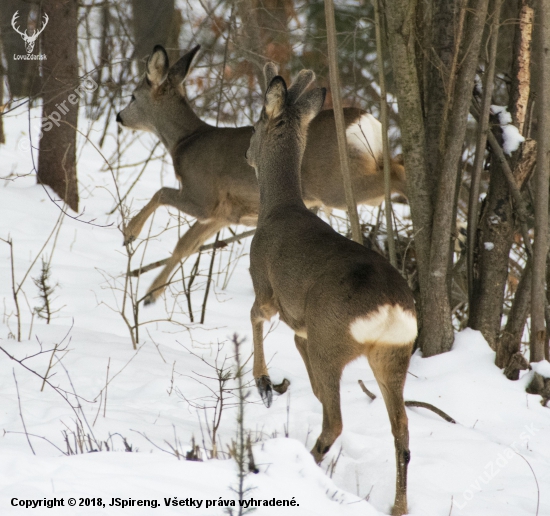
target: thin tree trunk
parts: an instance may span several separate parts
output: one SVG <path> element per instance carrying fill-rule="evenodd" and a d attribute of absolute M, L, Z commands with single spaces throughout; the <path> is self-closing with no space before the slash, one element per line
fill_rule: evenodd
<path fill-rule="evenodd" d="M 538 32 L 538 70 L 539 78 L 537 90 L 538 133 L 537 154 L 537 164 L 535 178 L 535 230 L 532 279 L 530 361 L 536 362 L 546 359 L 548 346 L 545 322 L 545 314 L 546 300 L 545 289 L 546 263 L 548 251 L 548 196 L 549 192 L 550 124 L 550 3 L 546 0 L 539 0 L 537 18 L 540 25 Z"/>
<path fill-rule="evenodd" d="M 456 176 L 465 136 L 473 86 L 481 42 L 481 37 L 487 14 L 488 0 L 483 0 L 476 3 L 476 8 L 469 12 L 464 36 L 465 52 L 461 53 L 461 58 L 453 98 L 453 104 L 446 124 L 441 129 L 446 133 L 442 136 L 443 148 L 442 172 L 439 180 L 432 232 L 430 259 L 429 303 L 425 308 L 423 323 L 424 340 L 422 349 L 424 356 L 430 356 L 450 350 L 454 340 L 447 284 L 447 276 L 449 261 L 451 231 L 454 223 L 452 219 L 456 185 Z M 452 127 L 452 138 L 444 136 L 450 132 Z"/>
<path fill-rule="evenodd" d="M 417 260 L 420 291 L 418 311 L 420 323 L 422 328 L 429 297 L 429 262 L 431 231 L 433 209 L 431 193 L 432 182 L 429 177 L 426 159 L 426 145 L 421 93 L 416 56 L 415 16 L 411 15 L 409 0 L 393 0 L 385 2 L 385 10 L 388 27 L 388 37 L 401 123 L 402 146 L 405 170 L 407 170 L 407 187 L 415 235 L 414 242 Z M 431 337 L 421 330 L 420 341 L 421 349 Z"/>
<path fill-rule="evenodd" d="M 508 184 L 498 160 L 492 158 L 490 169 L 490 181 L 489 190 L 483 206 L 475 244 L 475 254 L 473 282 L 473 287 L 469 317 L 469 326 L 482 333 L 492 349 L 496 349 L 496 344 L 500 329 L 505 290 L 508 274 L 509 253 L 511 248 L 515 225 Z"/>
<path fill-rule="evenodd" d="M 340 84 L 337 56 L 337 43 L 333 0 L 325 0 L 325 14 L 327 29 L 327 38 L 329 53 L 330 80 L 339 151 L 340 163 L 348 214 L 350 219 L 352 239 L 362 245 L 363 241 L 351 179 L 343 109 L 341 101 Z"/>
<path fill-rule="evenodd" d="M 476 242 L 472 298 L 470 310 L 469 326 L 480 331 L 493 349 L 498 349 L 505 290 L 508 277 L 508 261 L 516 225 L 508 181 L 504 175 L 501 161 L 493 156 L 489 188 L 479 223 Z M 516 29 L 512 66 L 512 88 L 509 107 L 514 125 L 522 130 L 526 130 L 526 100 L 529 96 L 530 86 L 529 64 L 531 51 L 532 9 L 529 5 L 530 0 L 522 0 L 518 14 L 520 21 Z M 511 167 L 519 190 L 527 177 L 525 167 L 531 162 L 532 146 L 527 141 L 512 157 Z M 505 347 L 499 355 L 499 361 L 503 362 L 506 349 L 511 349 L 507 343 L 502 343 Z"/>
<path fill-rule="evenodd" d="M 47 60 L 42 61 L 43 77 L 43 107 L 42 118 L 50 117 L 50 130 L 45 124 L 40 146 L 38 165 L 38 182 L 50 186 L 72 210 L 78 211 L 78 194 L 76 164 L 76 132 L 78 113 L 78 96 L 74 92 L 78 85 L 77 28 L 77 14 L 78 4 L 77 0 L 44 0 L 42 4 L 43 10 L 49 17 L 49 23 L 41 37 L 43 38 L 43 51 L 47 56 Z"/>
<path fill-rule="evenodd" d="M 504 368 L 508 365 L 512 356 L 520 351 L 521 342 L 523 335 L 525 324 L 530 311 L 531 295 L 531 271 L 532 260 L 528 260 L 517 287 L 511 309 L 508 315 L 506 325 L 499 340 L 496 350 L 495 366 Z"/>
<path fill-rule="evenodd" d="M 244 58 L 254 67 L 252 71 L 256 76 L 259 83 L 263 87 L 263 64 L 267 61 L 275 62 L 278 66 L 280 75 L 290 82 L 288 64 L 294 53 L 290 42 L 288 25 L 294 10 L 294 3 L 290 0 L 243 0 L 236 3 L 237 12 L 241 22 L 241 29 L 237 41 Z"/>
<path fill-rule="evenodd" d="M 174 62 L 179 58 L 178 39 L 182 21 L 181 13 L 175 9 L 175 0 L 132 0 L 133 20 L 133 29 L 135 41 L 135 52 L 134 56 L 137 60 L 140 72 L 145 72 L 145 57 L 151 54 L 155 44 L 166 46 L 170 62 Z"/>
<path fill-rule="evenodd" d="M 454 90 L 452 82 L 456 76 L 457 61 L 462 35 L 466 0 L 447 0 L 442 2 L 433 2 L 433 12 L 431 22 L 431 38 L 425 42 L 429 45 L 423 49 L 428 56 L 427 65 L 425 113 L 426 146 L 426 157 L 431 185 L 432 200 L 435 206 L 438 180 L 440 175 L 443 149 L 441 136 L 446 132 L 443 128 Z"/>
<path fill-rule="evenodd" d="M 489 127 L 490 108 L 492 100 L 499 28 L 502 0 L 496 0 L 492 14 L 492 19 L 487 70 L 484 76 L 482 98 L 476 138 L 476 153 L 471 177 L 471 181 L 468 210 L 467 241 L 469 308 L 473 306 L 474 264 L 474 253 L 479 217 L 479 206 L 480 184 Z"/>
<path fill-rule="evenodd" d="M 375 25 L 377 52 L 377 61 L 379 69 L 380 96 L 381 96 L 380 106 L 382 129 L 384 186 L 385 202 L 385 213 L 387 233 L 388 252 L 390 263 L 397 268 L 397 263 L 394 236 L 393 231 L 391 201 L 391 177 L 390 152 L 388 138 L 388 120 L 387 97 L 384 68 L 384 57 L 382 41 L 386 39 L 382 37 L 383 27 L 380 18 L 379 0 L 373 0 L 375 19 Z"/>

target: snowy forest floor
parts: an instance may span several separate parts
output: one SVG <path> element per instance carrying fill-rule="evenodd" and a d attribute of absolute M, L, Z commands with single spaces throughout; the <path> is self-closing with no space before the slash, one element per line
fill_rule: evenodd
<path fill-rule="evenodd" d="M 0 238 L 13 240 L 15 283 L 22 286 L 19 295 L 22 343 L 13 339 L 17 331 L 9 246 L 0 241 L 0 296 L 3 314 L 0 329 L 0 347 L 19 360 L 27 358 L 22 365 L 0 352 L 0 457 L 0 515 L 22 514 L 19 500 L 65 499 L 65 508 L 54 509 L 55 514 L 100 515 L 121 513 L 122 507 L 109 506 L 113 498 L 158 501 L 157 514 L 225 514 L 219 500 L 236 500 L 237 466 L 226 454 L 236 431 L 235 393 L 227 393 L 217 437 L 220 459 L 209 459 L 214 401 L 211 390 L 217 390 L 213 363 L 233 366 L 232 334 L 244 339 L 240 352 L 246 361 L 253 350 L 249 314 L 253 299 L 247 253 L 250 239 L 217 252 L 204 325 L 189 322 L 186 296 L 174 292 L 151 307 L 141 308 L 138 350 L 133 349 L 128 329 L 119 312 L 128 262 L 119 228 L 120 213 L 108 214 L 116 204 L 113 179 L 97 149 L 80 138 L 78 168 L 82 215 L 77 220 L 63 215 L 34 177 L 30 152 L 20 149 L 28 131 L 28 113 L 22 112 L 4 119 L 8 142 L 0 148 L 1 177 L 12 176 L 0 182 Z M 424 360 L 418 352 L 412 358 L 404 398 L 431 403 L 457 419 L 454 425 L 421 408 L 407 408 L 410 429 L 409 508 L 411 515 L 534 516 L 550 514 L 550 410 L 539 405 L 540 397 L 524 393 L 531 373 L 509 382 L 494 365 L 494 354 L 478 332 L 467 330 L 457 335 L 452 352 Z M 288 514 L 320 516 L 389 514 L 395 486 L 394 444 L 384 403 L 366 360 L 356 361 L 345 369 L 341 387 L 344 430 L 319 468 L 308 453 L 321 430 L 322 408 L 313 394 L 290 329 L 277 323 L 266 338 L 266 353 L 274 383 L 288 377 L 291 388 L 267 410 L 252 387 L 245 408 L 245 428 L 250 432 L 258 473 L 246 476 L 247 500 L 296 500 L 293 507 L 259 506 L 256 515 Z M 177 241 L 178 227 L 163 207 L 140 236 L 153 235 L 147 246 L 140 244 L 130 268 L 167 257 Z M 170 163 L 163 162 L 159 148 L 131 193 L 133 212 L 144 205 L 161 185 L 177 186 Z M 51 261 L 54 315 L 50 325 L 31 313 L 41 303 L 33 279 L 39 276 L 42 261 L 38 258 L 26 278 L 29 267 L 40 255 Z M 121 165 L 146 159 L 155 139 L 144 134 L 123 149 Z M 191 296 L 195 318 L 199 318 L 211 255 L 204 252 Z M 120 191 L 126 192 L 143 165 L 117 169 Z M 179 461 L 173 450 L 185 455 L 194 439 L 201 448 L 203 462 Z M 116 150 L 116 133 L 109 133 L 101 153 L 110 158 Z M 165 506 L 167 499 L 203 501 L 201 507 Z M 83 453 L 67 455 L 67 440 L 75 452 L 79 431 L 85 435 Z M 143 296 L 156 272 L 148 272 L 139 280 L 139 297 Z M 101 499 L 106 507 L 78 506 L 80 499 Z M 359 378 L 378 397 L 372 402 L 358 386 Z M 125 511 L 130 514 L 149 514 L 151 508 L 134 506 Z M 96 453 L 86 452 L 107 440 L 109 448 Z M 53 357 L 47 386 L 32 371 L 44 376 Z M 197 257 L 191 257 L 184 266 L 188 275 Z M 248 360 L 244 381 L 253 384 Z M 35 508 L 33 514 L 51 514 L 47 508 Z M 78 502 L 76 507 L 66 507 L 71 496 Z M 68 391 L 68 402 L 54 386 Z M 101 132 L 89 134 L 96 144 Z"/>

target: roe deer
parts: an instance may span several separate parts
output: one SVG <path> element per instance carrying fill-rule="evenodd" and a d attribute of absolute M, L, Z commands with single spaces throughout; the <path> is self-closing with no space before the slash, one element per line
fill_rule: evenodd
<path fill-rule="evenodd" d="M 117 116 L 117 121 L 125 127 L 152 132 L 158 136 L 171 155 L 180 185 L 179 189 L 163 188 L 156 192 L 149 203 L 132 219 L 124 230 L 125 245 L 134 240 L 139 234 L 148 217 L 161 205 L 171 206 L 197 219 L 193 226 L 181 237 L 171 257 L 148 291 L 144 304 L 154 302 L 168 283 L 171 272 L 183 258 L 197 251 L 204 242 L 224 227 L 233 224 L 256 225 L 259 206 L 259 191 L 253 169 L 248 166 L 244 157 L 251 135 L 252 127 L 220 128 L 210 126 L 198 118 L 186 99 L 183 84 L 199 46 L 186 53 L 171 68 L 164 47 L 156 46 L 146 65 L 146 74 L 134 91 L 131 102 Z M 322 111 L 311 124 L 302 170 L 302 190 L 307 207 L 322 206 L 345 209 L 346 205 L 340 170 L 333 110 Z M 377 162 L 382 156 L 381 124 L 371 115 L 354 108 L 346 108 L 345 112 L 353 186 L 357 202 L 378 206 L 384 199 L 383 172 Z M 400 163 L 392 161 L 392 192 L 405 194 L 405 171 Z"/>
<path fill-rule="evenodd" d="M 295 343 L 304 361 L 313 391 L 323 406 L 322 431 L 311 452 L 318 464 L 342 431 L 340 399 L 340 378 L 345 365 L 362 355 L 367 357 L 386 404 L 395 444 L 397 468 L 396 493 L 393 514 L 400 515 L 407 513 L 406 484 L 409 457 L 408 424 L 403 397 L 404 384 L 417 327 L 413 296 L 406 282 L 395 268 L 382 256 L 340 235 L 308 209 L 301 198 L 300 167 L 306 146 L 308 126 L 321 109 L 326 91 L 318 88 L 304 93 L 316 76 L 309 70 L 303 70 L 288 90 L 283 79 L 266 68 L 268 83 L 263 109 L 251 140 L 247 156 L 248 163 L 255 168 L 260 190 L 260 208 L 256 231 L 251 245 L 250 270 L 255 292 L 255 301 L 251 311 L 254 345 L 253 373 L 261 396 L 267 406 L 271 404 L 273 386 L 270 380 L 263 352 L 263 323 L 277 314 L 295 333 Z"/>

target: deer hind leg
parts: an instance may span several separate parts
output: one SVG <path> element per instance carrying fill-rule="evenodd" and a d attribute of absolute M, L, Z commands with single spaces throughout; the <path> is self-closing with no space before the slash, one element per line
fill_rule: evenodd
<path fill-rule="evenodd" d="M 340 403 L 340 381 L 342 372 L 345 366 L 349 362 L 348 357 L 342 356 L 341 349 L 337 343 L 327 342 L 320 342 L 312 336 L 307 339 L 307 352 L 312 376 L 315 380 L 313 389 L 317 391 L 316 395 L 322 404 L 323 408 L 323 416 L 322 431 L 311 452 L 316 462 L 320 463 L 334 442 L 341 433 L 343 427 Z"/>
<path fill-rule="evenodd" d="M 205 222 L 197 221 L 191 227 L 179 240 L 171 256 L 163 269 L 154 281 L 148 291 L 144 301 L 145 305 L 154 303 L 165 289 L 169 281 L 171 273 L 181 260 L 199 250 L 200 246 L 209 238 L 221 229 L 227 225 L 224 221 L 214 220 Z"/>
<path fill-rule="evenodd" d="M 411 353 L 412 345 L 374 345 L 367 353 L 367 357 L 380 388 L 386 405 L 394 438 L 396 457 L 396 490 L 395 501 L 392 514 L 396 516 L 400 516 L 407 513 L 407 471 L 410 458 L 408 424 L 408 420 L 405 410 L 403 391 Z"/>
<path fill-rule="evenodd" d="M 295 343 L 298 350 L 303 360 L 307 370 L 313 392 L 318 399 L 319 399 L 318 389 L 316 383 L 311 367 L 307 350 L 307 339 L 306 339 L 295 334 Z"/>
<path fill-rule="evenodd" d="M 183 191 L 167 187 L 159 189 L 143 209 L 135 216 L 130 221 L 123 229 L 124 241 L 124 245 L 128 245 L 138 237 L 146 221 L 159 206 L 167 205 L 175 208 L 194 217 L 201 218 L 205 218 L 205 213 L 189 199 L 185 195 Z"/>

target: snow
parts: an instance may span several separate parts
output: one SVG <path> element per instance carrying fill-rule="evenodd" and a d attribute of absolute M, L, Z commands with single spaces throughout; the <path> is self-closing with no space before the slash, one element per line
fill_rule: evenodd
<path fill-rule="evenodd" d="M 525 138 L 520 134 L 518 129 L 512 123 L 511 115 L 505 106 L 492 105 L 491 108 L 492 113 L 498 115 L 502 131 L 503 143 L 503 150 L 506 154 L 510 155 L 519 148 L 520 144 L 524 142 Z"/>
<path fill-rule="evenodd" d="M 484 248 L 489 251 L 493 250 L 494 248 L 494 243 L 489 242 L 485 242 L 484 244 Z"/>
<path fill-rule="evenodd" d="M 550 362 L 546 360 L 544 360 L 537 363 L 532 363 L 530 364 L 533 370 L 533 371 L 546 378 L 550 378 Z"/>
<path fill-rule="evenodd" d="M 79 177 L 83 214 L 78 220 L 64 216 L 59 232 L 47 240 L 61 214 L 42 188 L 35 184 L 30 153 L 17 147 L 18 140 L 27 137 L 28 113 L 21 110 L 4 117 L 8 143 L 0 148 L 3 177 L 12 172 L 18 176 L 0 182 L 0 237 L 13 239 L 16 283 L 21 281 L 32 262 L 41 253 L 51 260 L 52 283 L 59 283 L 53 305 L 58 311 L 49 325 L 30 313 L 39 304 L 37 289 L 31 279 L 39 274 L 40 260 L 35 263 L 19 294 L 22 323 L 22 343 L 10 338 L 16 332 L 9 246 L 0 241 L 0 296 L 3 308 L 0 346 L 30 369 L 0 353 L 0 429 L 0 514 L 23 514 L 18 501 L 63 499 L 65 505 L 54 514 L 95 515 L 121 514 L 122 506 L 108 507 L 113 498 L 124 502 L 154 500 L 159 503 L 156 514 L 224 515 L 224 507 L 206 506 L 207 500 L 236 500 L 237 469 L 234 461 L 223 456 L 198 462 L 179 460 L 170 452 L 175 449 L 185 456 L 193 437 L 202 448 L 212 449 L 207 430 L 213 409 L 197 410 L 186 399 L 197 405 L 212 406 L 211 389 L 216 389 L 212 367 L 219 347 L 218 364 L 234 355 L 229 337 L 236 333 L 245 340 L 241 348 L 245 360 L 252 352 L 249 314 L 253 296 L 246 254 L 250 242 L 217 252 L 216 272 L 231 258 L 234 271 L 223 290 L 224 274 L 219 274 L 210 294 L 205 325 L 188 322 L 185 297 L 169 297 L 140 312 L 140 338 L 137 350 L 133 350 L 128 330 L 116 308 L 122 305 L 121 287 L 127 266 L 117 214 L 107 215 L 114 205 L 113 181 L 102 156 L 82 139 L 79 143 Z M 537 479 L 540 490 L 539 515 L 550 514 L 550 411 L 539 404 L 540 397 L 524 393 L 532 372 L 511 383 L 494 364 L 494 353 L 477 331 L 466 330 L 458 334 L 451 352 L 424 360 L 418 352 L 412 357 L 404 398 L 431 403 L 456 419 L 455 425 L 422 408 L 408 408 L 411 454 L 408 490 L 410 515 L 534 516 L 537 506 Z M 389 515 L 395 488 L 394 446 L 384 402 L 366 360 L 357 360 L 345 369 L 341 386 L 344 430 L 319 468 L 308 452 L 321 430 L 322 409 L 311 390 L 305 367 L 293 343 L 292 332 L 282 324 L 275 324 L 266 338 L 266 356 L 274 383 L 288 377 L 291 387 L 267 409 L 252 388 L 245 409 L 245 426 L 251 433 L 255 461 L 260 473 L 246 476 L 247 499 L 296 501 L 297 507 L 258 506 L 257 515 L 288 514 L 320 516 Z M 178 228 L 165 209 L 159 209 L 151 225 L 152 240 L 139 247 L 131 267 L 166 257 L 177 241 Z M 174 174 L 159 150 L 130 195 L 134 212 L 163 184 L 176 185 Z M 136 163 L 145 158 L 156 140 L 145 134 L 132 142 L 130 132 L 109 132 L 102 155 L 114 156 L 116 138 L 125 138 L 122 164 Z M 98 443 L 109 442 L 109 451 L 63 455 L 77 430 L 77 415 Z M 235 437 L 236 408 L 230 394 L 219 427 L 218 448 L 224 452 Z M 74 407 L 77 393 L 82 409 L 75 409 L 54 389 L 29 370 L 45 375 L 55 344 L 59 345 L 49 376 L 51 385 L 65 389 Z M 114 170 L 125 193 L 142 165 Z M 196 314 L 200 313 L 205 283 L 201 275 L 192 298 Z M 100 497 L 107 507 L 66 507 L 70 497 L 94 503 Z M 97 143 L 102 133 L 81 115 L 82 131 Z M 148 273 L 139 281 L 139 298 L 144 294 L 155 273 Z M 150 514 L 150 507 L 126 506 L 126 514 Z M 372 402 L 357 385 L 358 378 L 378 397 Z M 209 269 L 210 256 L 202 257 L 201 274 Z M 52 514 L 49 508 L 36 507 L 32 514 Z M 165 505 L 165 499 L 176 499 L 186 505 Z M 245 380 L 253 383 L 248 361 Z M 195 261 L 194 257 L 186 263 L 187 274 Z M 133 451 L 125 452 L 124 438 Z M 548 364 L 535 366 L 547 372 Z"/>

